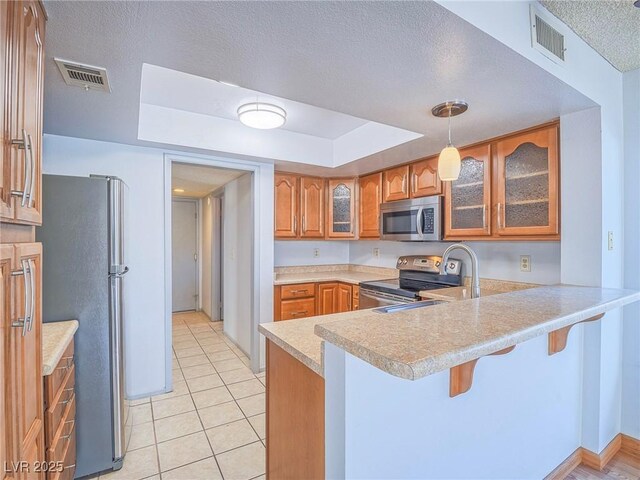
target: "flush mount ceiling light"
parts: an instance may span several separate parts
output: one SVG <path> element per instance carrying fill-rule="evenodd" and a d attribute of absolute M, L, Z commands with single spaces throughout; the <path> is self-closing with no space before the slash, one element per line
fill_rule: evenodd
<path fill-rule="evenodd" d="M 172 190 L 176 193 L 184 193 L 185 191 L 184 189 L 180 188 L 175 188 Z"/>
<path fill-rule="evenodd" d="M 240 122 L 249 127 L 260 129 L 272 129 L 281 127 L 286 121 L 286 111 L 282 108 L 272 104 L 257 102 L 253 102 L 242 105 L 238 108 L 237 113 Z"/>
<path fill-rule="evenodd" d="M 461 159 L 458 150 L 452 145 L 451 138 L 451 117 L 459 115 L 463 113 L 469 108 L 466 102 L 458 100 L 453 100 L 438 105 L 432 108 L 432 114 L 437 117 L 448 118 L 448 144 L 441 152 L 439 156 L 438 167 L 438 174 L 441 180 L 446 181 L 450 181 L 457 180 L 459 176 L 461 165 Z"/>

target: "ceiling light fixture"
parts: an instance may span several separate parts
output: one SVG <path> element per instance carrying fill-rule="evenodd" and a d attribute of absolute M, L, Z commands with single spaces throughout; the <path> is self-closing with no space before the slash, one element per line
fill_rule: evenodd
<path fill-rule="evenodd" d="M 180 188 L 175 188 L 172 190 L 176 193 L 184 193 L 185 191 L 184 189 Z"/>
<path fill-rule="evenodd" d="M 448 144 L 441 152 L 439 156 L 438 167 L 438 175 L 442 181 L 453 181 L 458 179 L 461 167 L 461 160 L 459 152 L 452 144 L 451 139 L 451 117 L 459 115 L 463 113 L 469 108 L 466 102 L 458 100 L 453 100 L 438 105 L 432 108 L 432 114 L 437 117 L 444 118 L 448 118 Z"/>
<path fill-rule="evenodd" d="M 237 113 L 240 122 L 249 127 L 260 129 L 271 129 L 278 128 L 285 124 L 286 120 L 286 111 L 282 108 L 272 104 L 257 102 L 253 102 L 242 105 L 238 108 Z"/>

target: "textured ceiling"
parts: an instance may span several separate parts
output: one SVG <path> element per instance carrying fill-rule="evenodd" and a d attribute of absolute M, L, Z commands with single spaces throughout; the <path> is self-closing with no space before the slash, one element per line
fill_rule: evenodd
<path fill-rule="evenodd" d="M 201 166 L 172 163 L 172 189 L 179 188 L 185 191 L 181 193 L 173 193 L 174 195 L 186 197 L 201 198 L 222 186 L 247 172 L 242 171 Z"/>
<path fill-rule="evenodd" d="M 640 68 L 640 8 L 634 7 L 633 0 L 541 0 L 542 4 L 552 13 L 568 26 L 617 69 L 624 72 Z"/>
<path fill-rule="evenodd" d="M 595 104 L 575 90 L 436 3 L 428 1 L 384 2 L 108 2 L 46 1 L 48 13 L 45 92 L 45 133 L 135 144 L 150 145 L 136 139 L 142 63 L 145 62 L 205 77 L 424 134 L 422 138 L 336 169 L 335 174 L 360 173 L 435 153 L 445 145 L 446 121 L 431 116 L 430 107 L 448 99 L 461 98 L 469 102 L 470 110 L 453 121 L 453 141 L 462 145 L 530 126 Z M 57 56 L 108 68 L 112 94 L 66 87 L 52 59 Z M 304 168 L 293 163 L 278 168 Z"/>

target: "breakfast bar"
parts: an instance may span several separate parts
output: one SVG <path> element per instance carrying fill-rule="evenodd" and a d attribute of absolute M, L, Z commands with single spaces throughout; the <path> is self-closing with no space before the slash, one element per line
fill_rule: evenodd
<path fill-rule="evenodd" d="M 409 478 L 493 478 L 497 475 L 513 478 L 543 478 L 580 445 L 581 406 L 583 390 L 580 367 L 582 328 L 577 324 L 598 325 L 609 321 L 605 313 L 640 300 L 640 292 L 618 289 L 557 285 L 529 288 L 464 300 L 460 290 L 445 303 L 384 314 L 373 309 L 260 325 L 260 331 L 267 337 L 267 469 L 274 477 L 301 474 L 308 478 Z M 307 401 L 299 417 L 314 414 L 306 408 L 316 408 L 315 416 L 322 429 L 313 433 L 324 438 L 308 439 L 282 436 L 277 410 L 281 404 L 289 405 L 288 416 L 296 419 L 298 404 L 276 395 L 284 389 L 272 390 L 283 378 L 283 372 L 271 359 L 302 365 L 312 382 L 323 387 L 324 397 L 315 403 Z M 295 468 L 297 463 L 307 468 L 313 463 L 278 460 L 287 450 L 280 444 L 282 437 L 304 451 L 306 445 L 316 445 L 320 471 L 277 471 L 270 467 Z M 563 449 L 547 440 L 555 434 Z M 304 391 L 304 376 L 299 377 L 299 388 Z"/>

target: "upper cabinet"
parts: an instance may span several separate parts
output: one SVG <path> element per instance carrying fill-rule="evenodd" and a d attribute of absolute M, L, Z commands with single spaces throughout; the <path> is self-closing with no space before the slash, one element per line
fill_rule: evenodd
<path fill-rule="evenodd" d="M 382 202 L 382 180 L 383 175 L 381 172 L 359 178 L 359 238 L 380 238 L 380 205 Z"/>
<path fill-rule="evenodd" d="M 490 144 L 477 147 L 460 150 L 461 162 L 461 168 L 459 178 L 451 182 L 445 182 L 445 237 L 480 236 L 491 235 L 491 153 Z"/>
<path fill-rule="evenodd" d="M 409 197 L 409 165 L 405 165 L 393 168 L 383 171 L 383 202 L 387 202 L 408 199 Z"/>
<path fill-rule="evenodd" d="M 2 95 L 2 156 L 0 188 L 0 212 L 1 220 L 15 223 L 38 225 L 42 223 L 41 212 L 42 120 L 43 102 L 44 48 L 45 15 L 40 2 L 32 0 L 20 2 L 4 2 L 0 5 L 2 29 L 2 35 L 5 36 L 0 60 L 3 75 L 0 81 L 3 88 Z"/>
<path fill-rule="evenodd" d="M 275 173 L 275 189 L 274 193 L 275 199 L 275 207 L 274 212 L 275 220 L 274 233 L 276 238 L 294 238 L 298 236 L 297 213 L 298 183 L 299 179 L 296 175 Z"/>
<path fill-rule="evenodd" d="M 547 128 L 519 135 L 497 142 L 495 150 L 496 180 L 496 203 L 497 235 L 555 235 L 559 234 L 558 167 L 558 130 L 557 125 Z"/>
<path fill-rule="evenodd" d="M 347 179 L 329 179 L 328 184 L 329 201 L 328 204 L 328 220 L 327 225 L 328 231 L 327 238 L 355 238 L 356 218 L 356 186 L 357 182 L 355 178 Z"/>
<path fill-rule="evenodd" d="M 285 173 L 275 173 L 274 196 L 275 203 L 274 214 L 274 236 L 279 239 L 302 238 L 325 238 L 325 180 L 321 178 L 299 176 Z"/>
<path fill-rule="evenodd" d="M 439 178 L 437 173 L 438 161 L 438 157 L 434 156 L 415 163 L 411 164 L 410 168 L 411 188 L 411 198 L 415 198 L 436 195 L 441 195 L 443 191 L 442 183 Z"/>
<path fill-rule="evenodd" d="M 300 194 L 301 238 L 324 238 L 325 234 L 324 216 L 325 210 L 325 180 L 322 178 L 308 177 L 301 177 L 300 182 Z"/>

